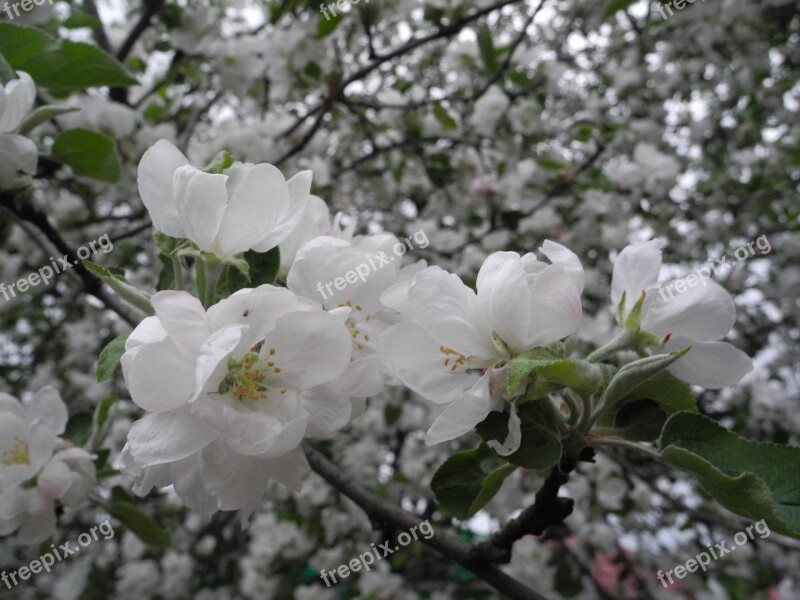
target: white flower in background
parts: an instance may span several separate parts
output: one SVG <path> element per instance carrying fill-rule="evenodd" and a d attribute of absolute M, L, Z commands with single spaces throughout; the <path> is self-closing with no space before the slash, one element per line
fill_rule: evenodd
<path fill-rule="evenodd" d="M 729 293 L 717 283 L 708 280 L 702 285 L 687 288 L 685 292 L 673 296 L 658 293 L 657 285 L 662 263 L 661 242 L 655 240 L 643 243 L 630 245 L 623 249 L 614 263 L 611 294 L 612 305 L 616 307 L 624 300 L 622 310 L 618 312 L 618 319 L 622 324 L 644 292 L 646 296 L 641 309 L 640 330 L 664 340 L 663 350 L 668 352 L 691 348 L 687 354 L 668 368 L 675 377 L 689 383 L 712 389 L 734 385 L 753 368 L 752 360 L 744 352 L 725 342 L 718 341 L 730 331 L 735 322 L 735 306 Z"/>
<path fill-rule="evenodd" d="M 268 164 L 235 163 L 222 174 L 209 174 L 191 166 L 185 156 L 174 146 L 162 139 L 145 153 L 139 165 L 138 185 L 141 196 L 156 229 L 171 237 L 188 239 L 204 251 L 212 254 L 223 260 L 228 260 L 245 251 L 266 252 L 280 244 L 299 223 L 310 195 L 312 173 L 305 170 L 287 181 L 277 168 Z"/>
<path fill-rule="evenodd" d="M 469 123 L 477 132 L 488 136 L 494 133 L 499 120 L 509 107 L 510 101 L 504 92 L 497 86 L 491 86 L 489 90 L 475 102 L 473 114 L 469 117 Z"/>
<path fill-rule="evenodd" d="M 677 159 L 673 156 L 660 152 L 657 147 L 651 144 L 639 142 L 634 149 L 634 159 L 641 167 L 645 174 L 648 185 L 652 186 L 661 184 L 674 185 L 677 178 L 680 173 L 680 164 Z"/>
<path fill-rule="evenodd" d="M 145 319 L 129 337 L 121 363 L 132 401 L 150 413 L 132 425 L 123 455 L 126 468 L 137 480 L 137 493 L 144 494 L 152 487 L 172 485 L 190 508 L 202 513 L 241 509 L 245 519 L 261 501 L 267 483 L 271 478 L 296 491 L 310 470 L 300 445 L 305 435 L 321 435 L 348 423 L 352 404 L 338 396 L 329 397 L 313 392 L 317 386 L 334 383 L 349 367 L 353 342 L 344 323 L 348 309 L 327 313 L 299 299 L 289 290 L 268 285 L 240 291 L 205 311 L 198 300 L 186 292 L 162 291 L 151 298 L 156 315 Z"/>
<path fill-rule="evenodd" d="M 67 410 L 57 391 L 50 387 L 44 387 L 31 403 L 24 405 L 11 396 L 0 393 L 0 536 L 17 532 L 17 541 L 27 544 L 40 543 L 52 535 L 56 526 L 55 504 L 74 505 L 85 500 L 95 484 L 94 456 L 58 437 L 64 432 L 67 421 Z"/>
<path fill-rule="evenodd" d="M 536 100 L 530 99 L 520 99 L 508 110 L 508 117 L 513 130 L 523 134 L 530 135 L 542 132 L 543 128 L 542 113 L 542 107 Z"/>
<path fill-rule="evenodd" d="M 497 452 L 512 453 L 520 443 L 519 421 L 513 399 L 505 398 L 506 362 L 514 355 L 536 347 L 545 347 L 574 333 L 580 325 L 582 313 L 580 295 L 583 289 L 583 270 L 578 258 L 566 248 L 548 240 L 540 250 L 553 264 L 542 263 L 532 253 L 522 256 L 513 252 L 498 252 L 489 256 L 478 273 L 476 294 L 456 276 L 434 266 L 417 273 L 408 291 L 406 320 L 388 329 L 379 341 L 379 351 L 385 358 L 390 371 L 406 385 L 429 401 L 447 406 L 434 422 L 427 434 L 428 443 L 433 444 L 452 439 L 468 432 L 493 410 L 502 410 L 505 401 L 512 404 L 509 439 Z"/>
<path fill-rule="evenodd" d="M 11 187 L 17 179 L 19 173 L 35 174 L 38 162 L 38 154 L 36 145 L 33 141 L 26 137 L 15 133 L 33 107 L 36 96 L 36 87 L 31 77 L 26 72 L 18 72 L 19 79 L 12 80 L 0 87 L 0 189 Z"/>
<path fill-rule="evenodd" d="M 71 129 L 82 128 L 106 134 L 116 139 L 127 137 L 135 132 L 138 124 L 137 113 L 132 109 L 117 102 L 113 102 L 101 97 L 85 96 L 73 102 L 74 107 L 80 110 L 59 116 L 56 121 L 65 129 Z"/>

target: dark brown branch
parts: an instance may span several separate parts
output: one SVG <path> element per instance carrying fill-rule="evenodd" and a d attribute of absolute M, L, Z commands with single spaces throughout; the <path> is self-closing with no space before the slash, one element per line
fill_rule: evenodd
<path fill-rule="evenodd" d="M 347 87 L 353 83 L 360 80 L 386 63 L 426 44 L 437 40 L 450 38 L 457 34 L 469 24 L 489 14 L 506 6 L 520 2 L 520 0 L 501 0 L 501 1 L 465 16 L 437 30 L 429 35 L 410 40 L 406 43 L 385 54 L 378 55 L 374 61 L 356 71 L 347 77 L 326 96 L 324 100 L 282 134 L 282 137 L 288 137 L 313 115 L 317 113 L 317 117 L 308 131 L 299 142 L 275 162 L 279 164 L 302 151 L 314 137 L 321 126 L 325 117 L 336 101 L 342 98 Z"/>
<path fill-rule="evenodd" d="M 137 22 L 124 41 L 117 53 L 117 57 L 120 61 L 124 61 L 127 57 L 140 37 L 149 26 L 152 19 L 161 10 L 165 3 L 165 0 L 145 0 L 144 11 Z"/>
<path fill-rule="evenodd" d="M 94 0 L 84 0 L 84 6 L 86 13 L 98 20 L 98 25 L 92 28 L 93 35 L 99 47 L 107 52 L 111 52 L 111 47 Z"/>
<path fill-rule="evenodd" d="M 534 504 L 526 508 L 515 518 L 510 521 L 487 541 L 477 545 L 473 549 L 475 559 L 481 559 L 496 563 L 508 563 L 511 559 L 513 544 L 526 535 L 541 535 L 548 527 L 562 523 L 572 512 L 574 505 L 574 500 L 558 496 L 559 490 L 568 480 L 578 461 L 593 462 L 595 452 L 590 448 L 581 446 L 581 442 L 576 445 L 569 441 L 564 445 L 573 447 L 566 450 L 560 462 L 553 466 L 543 485 L 536 494 Z"/>
<path fill-rule="evenodd" d="M 13 195 L 7 194 L 0 194 L 0 209 L 4 210 L 22 225 L 31 224 L 45 237 L 51 248 L 47 248 L 36 236 L 31 236 L 48 254 L 54 249 L 59 253 L 68 257 L 69 262 L 74 265 L 68 272 L 80 282 L 86 292 L 94 296 L 132 327 L 136 327 L 145 316 L 132 309 L 115 295 L 107 290 L 100 281 L 85 268 L 69 245 L 61 236 L 50 223 L 45 214 L 28 203 L 18 203 Z M 32 234 L 25 226 L 27 233 Z"/>
<path fill-rule="evenodd" d="M 305 444 L 305 452 L 312 469 L 338 491 L 358 505 L 374 521 L 391 524 L 398 529 L 409 530 L 422 524 L 420 518 L 390 503 L 357 484 L 352 477 L 342 472 L 320 452 Z M 420 538 L 421 541 L 441 554 L 468 569 L 502 594 L 514 600 L 544 600 L 544 597 L 513 578 L 495 566 L 484 561 L 476 561 L 472 552 L 472 547 L 446 531 L 438 530 L 428 539 Z"/>

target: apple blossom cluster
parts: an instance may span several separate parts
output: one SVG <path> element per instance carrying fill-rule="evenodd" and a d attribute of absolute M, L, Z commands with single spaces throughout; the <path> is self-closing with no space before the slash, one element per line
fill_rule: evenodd
<path fill-rule="evenodd" d="M 175 254 L 188 269 L 187 257 L 196 260 L 196 285 L 158 292 L 149 299 L 155 314 L 143 320 L 127 340 L 120 364 L 133 401 L 147 413 L 131 427 L 122 457 L 125 471 L 135 479 L 137 494 L 171 485 L 191 509 L 207 515 L 218 510 L 240 510 L 244 520 L 260 505 L 270 479 L 298 492 L 310 470 L 302 445 L 305 438 L 331 437 L 364 411 L 365 399 L 381 392 L 386 384 L 401 384 L 443 409 L 427 431 L 427 444 L 437 444 L 468 434 L 493 411 L 508 411 L 507 439 L 487 442 L 502 457 L 518 451 L 523 435 L 517 406 L 530 401 L 525 386 L 509 386 L 509 365 L 518 357 L 542 350 L 566 359 L 563 343 L 581 326 L 584 270 L 579 257 L 565 247 L 547 239 L 540 248 L 543 260 L 533 253 L 495 252 L 481 266 L 474 291 L 457 276 L 423 261 L 381 269 L 321 298 L 318 284 L 353 269 L 372 253 L 387 251 L 399 242 L 393 234 L 356 235 L 331 220 L 323 201 L 311 195 L 311 172 L 302 172 L 287 181 L 274 165 L 226 162 L 212 174 L 196 168 L 169 142 L 159 141 L 145 154 L 139 169 L 139 189 L 157 230 L 177 240 Z M 717 388 L 735 383 L 753 366 L 745 354 L 719 339 L 731 329 L 735 315 L 730 296 L 716 283 L 667 304 L 655 292 L 661 266 L 661 244 L 656 241 L 625 247 L 616 261 L 610 295 L 621 330 L 615 339 L 588 359 L 597 361 L 621 349 L 637 350 L 643 356 L 663 353 L 674 376 L 691 383 Z M 216 286 L 223 269 L 250 271 L 244 252 L 264 253 L 279 248 L 286 287 L 269 283 L 221 293 Z"/>
<path fill-rule="evenodd" d="M 13 79 L 4 85 L 0 85 L 0 190 L 14 188 L 20 173 L 31 175 L 36 172 L 38 160 L 38 153 L 36 145 L 31 139 L 18 133 L 20 127 L 32 109 L 36 98 L 36 87 L 34 81 L 27 73 L 20 71 L 17 79 Z"/>
<path fill-rule="evenodd" d="M 64 433 L 68 417 L 67 409 L 56 390 L 51 387 L 42 388 L 29 404 L 23 404 L 11 395 L 0 393 L 0 535 L 16 534 L 18 542 L 25 544 L 34 544 L 42 542 L 51 536 L 56 526 L 56 507 L 61 506 L 75 506 L 85 501 L 96 484 L 94 456 L 85 450 L 74 446 L 61 437 Z"/>

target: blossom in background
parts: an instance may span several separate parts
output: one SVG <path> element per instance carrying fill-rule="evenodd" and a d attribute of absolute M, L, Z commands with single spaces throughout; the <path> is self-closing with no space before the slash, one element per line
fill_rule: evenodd
<path fill-rule="evenodd" d="M 691 348 L 687 354 L 668 368 L 672 374 L 685 382 L 713 389 L 735 384 L 753 368 L 752 359 L 740 350 L 725 342 L 716 341 L 728 334 L 735 322 L 735 306 L 729 293 L 716 282 L 706 281 L 704 286 L 689 287 L 686 292 L 666 299 L 657 293 L 656 287 L 662 264 L 661 242 L 655 240 L 643 243 L 630 245 L 623 249 L 613 267 L 611 298 L 613 306 L 618 307 L 618 320 L 623 323 L 644 293 L 639 324 L 642 331 L 664 340 L 663 349 L 668 352 Z"/>
<path fill-rule="evenodd" d="M 75 505 L 86 499 L 96 483 L 94 456 L 59 437 L 64 433 L 68 417 L 67 410 L 57 391 L 51 387 L 44 387 L 29 404 L 22 404 L 12 396 L 0 393 L 0 536 L 17 532 L 18 542 L 29 544 L 41 543 L 52 535 L 56 526 L 56 504 Z"/>
<path fill-rule="evenodd" d="M 389 370 L 407 386 L 431 402 L 447 405 L 426 434 L 428 443 L 433 444 L 452 439 L 468 432 L 493 410 L 502 410 L 506 402 L 512 404 L 509 439 L 498 451 L 506 455 L 516 450 L 520 441 L 519 421 L 513 399 L 505 397 L 506 363 L 513 355 L 538 347 L 545 347 L 574 333 L 580 325 L 582 314 L 580 295 L 583 289 L 583 270 L 579 260 L 570 250 L 547 240 L 540 249 L 552 264 L 539 261 L 533 253 L 522 256 L 513 252 L 498 252 L 487 257 L 477 277 L 477 293 L 468 287 L 456 276 L 436 267 L 430 267 L 416 274 L 407 292 L 405 320 L 386 330 L 379 343 L 379 351 L 385 357 Z"/>
<path fill-rule="evenodd" d="M 38 151 L 35 143 L 27 137 L 15 133 L 33 107 L 36 96 L 36 87 L 31 77 L 26 72 L 18 72 L 19 79 L 12 80 L 0 87 L 0 189 L 12 187 L 20 172 L 31 175 L 36 172 L 38 161 Z"/>
<path fill-rule="evenodd" d="M 242 290 L 205 311 L 198 300 L 186 292 L 162 291 L 151 298 L 156 315 L 145 319 L 129 337 L 121 363 L 132 400 L 149 413 L 131 427 L 123 456 L 126 470 L 137 479 L 137 493 L 144 494 L 154 486 L 173 485 L 189 507 L 203 513 L 241 509 L 246 518 L 262 499 L 266 484 L 271 478 L 297 491 L 310 470 L 300 445 L 305 436 L 326 434 L 348 422 L 352 404 L 345 398 L 317 393 L 317 386 L 334 385 L 350 364 L 353 341 L 344 323 L 350 309 L 324 312 L 285 289 L 268 285 Z"/>
<path fill-rule="evenodd" d="M 160 140 L 145 153 L 139 165 L 138 182 L 140 194 L 156 229 L 171 237 L 191 240 L 202 251 L 212 254 L 222 260 L 229 260 L 246 251 L 266 252 L 280 244 L 299 223 L 310 197 L 312 175 L 310 171 L 302 171 L 287 181 L 277 168 L 266 163 L 254 165 L 236 162 L 220 174 L 206 173 L 190 165 L 187 158 L 167 140 Z"/>

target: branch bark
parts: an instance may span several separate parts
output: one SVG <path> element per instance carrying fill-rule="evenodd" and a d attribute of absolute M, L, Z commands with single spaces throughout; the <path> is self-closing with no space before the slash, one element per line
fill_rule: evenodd
<path fill-rule="evenodd" d="M 79 260 L 74 251 L 55 229 L 44 214 L 30 204 L 24 204 L 18 205 L 13 195 L 7 194 L 0 194 L 0 209 L 4 210 L 21 225 L 48 254 L 54 254 L 52 250 L 69 257 L 69 261 L 74 266 L 67 272 L 79 281 L 86 292 L 94 296 L 132 327 L 135 328 L 146 316 L 131 308 L 111 292 L 104 287 L 103 283 L 88 271 Z M 29 230 L 26 224 L 34 226 L 42 235 L 51 247 L 50 249 Z"/>
<path fill-rule="evenodd" d="M 342 472 L 321 453 L 305 443 L 304 449 L 311 468 L 338 491 L 358 505 L 372 520 L 390 523 L 398 529 L 408 530 L 419 526 L 422 520 L 418 517 L 390 503 L 374 494 L 354 481 L 352 477 Z M 441 554 L 471 571 L 499 592 L 514 600 L 547 600 L 543 596 L 513 578 L 493 565 L 477 559 L 473 552 L 473 547 L 446 531 L 437 530 L 429 539 L 420 538 L 421 541 Z"/>

